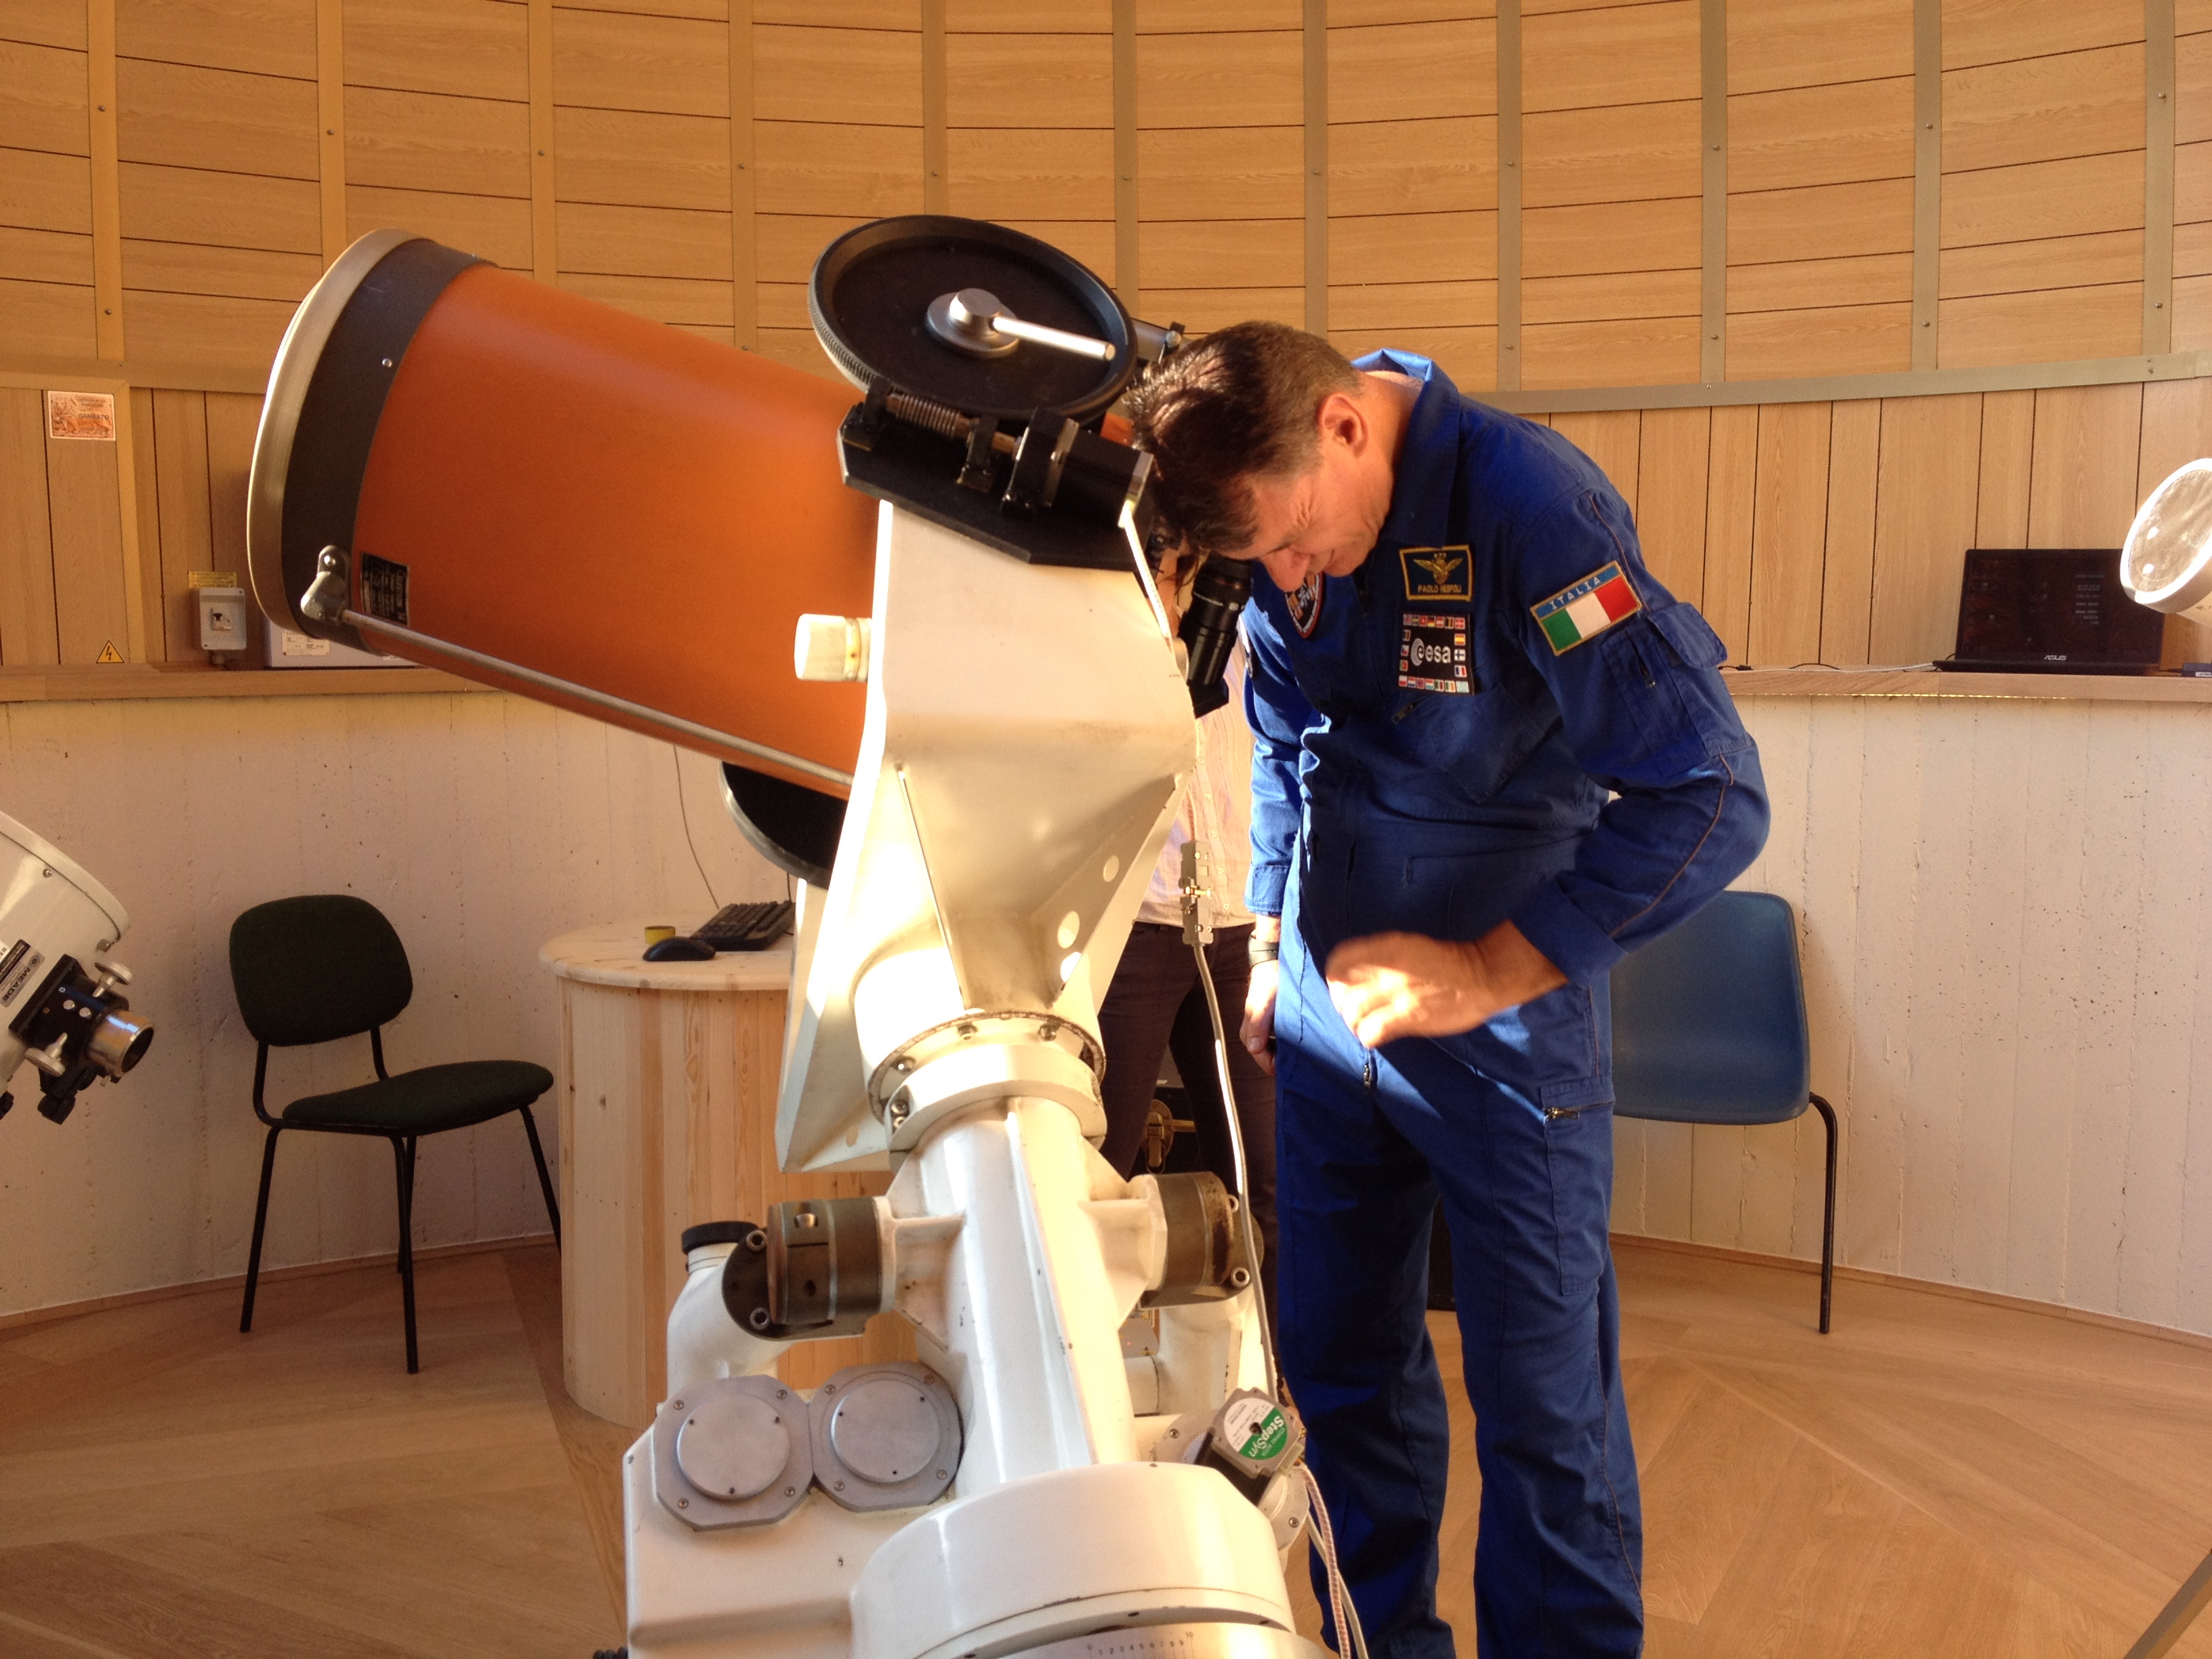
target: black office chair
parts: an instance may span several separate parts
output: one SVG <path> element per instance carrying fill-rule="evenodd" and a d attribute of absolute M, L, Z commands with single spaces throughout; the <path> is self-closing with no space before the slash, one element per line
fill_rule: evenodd
<path fill-rule="evenodd" d="M 1723 892 L 1686 922 L 1625 958 L 1611 973 L 1616 1115 L 1656 1121 L 1750 1126 L 1792 1121 L 1810 1106 L 1820 1112 L 1826 1128 L 1826 1186 L 1819 1329 L 1830 1330 L 1837 1191 L 1837 1120 L 1829 1103 L 1809 1089 L 1809 1045 L 1794 912 L 1787 901 L 1768 893 Z"/>
<path fill-rule="evenodd" d="M 530 1107 L 555 1081 L 546 1068 L 526 1061 L 481 1060 L 426 1066 L 392 1076 L 386 1069 L 380 1028 L 407 1007 L 414 986 L 403 945 L 386 919 L 367 901 L 343 894 L 285 898 L 253 907 L 235 920 L 229 941 L 231 974 L 245 1024 L 259 1042 L 253 1089 L 253 1111 L 268 1127 L 240 1330 L 251 1328 L 278 1134 L 288 1129 L 378 1136 L 389 1139 L 395 1155 L 407 1370 L 418 1367 L 411 1243 L 411 1208 L 416 1145 L 420 1137 L 519 1112 L 525 1125 L 557 1248 L 561 1233 L 557 1205 Z M 368 1032 L 377 1080 L 350 1089 L 297 1099 L 272 1118 L 264 1103 L 269 1050 L 331 1041 Z"/>

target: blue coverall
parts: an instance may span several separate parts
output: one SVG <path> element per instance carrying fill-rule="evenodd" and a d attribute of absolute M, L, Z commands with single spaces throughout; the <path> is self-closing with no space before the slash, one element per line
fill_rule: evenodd
<path fill-rule="evenodd" d="M 1390 351 L 1359 360 L 1419 380 L 1382 538 L 1354 575 L 1317 579 L 1291 596 L 1261 580 L 1245 615 L 1255 757 L 1251 908 L 1285 918 L 1277 1018 L 1282 1367 L 1304 1420 L 1355 1603 L 1376 1659 L 1453 1652 L 1433 1603 L 1448 1458 L 1446 1403 L 1425 1318 L 1428 1231 L 1437 1197 L 1448 1219 L 1464 1363 L 1482 1482 L 1475 1573 L 1479 1652 L 1486 1659 L 1637 1654 L 1642 1634 L 1640 1504 L 1618 1361 L 1618 1305 L 1607 1235 L 1612 1173 L 1609 967 L 1686 917 L 1745 868 L 1764 842 L 1768 817 L 1758 757 L 1717 672 L 1725 648 L 1702 617 L 1651 579 L 1626 505 L 1595 465 L 1551 429 L 1465 399 L 1428 360 Z M 1322 969 L 1339 942 L 1390 930 L 1471 941 L 1510 919 L 1570 982 L 1464 1035 L 1362 1047 L 1330 1001 Z"/>

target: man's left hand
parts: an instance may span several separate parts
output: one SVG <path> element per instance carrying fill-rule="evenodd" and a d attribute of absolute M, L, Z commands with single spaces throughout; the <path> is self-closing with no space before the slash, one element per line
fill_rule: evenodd
<path fill-rule="evenodd" d="M 1470 944 L 1449 942 L 1410 933 L 1383 933 L 1346 940 L 1334 949 L 1324 969 L 1333 1002 L 1362 1044 L 1371 1048 L 1402 1036 L 1452 1035 L 1475 1028 L 1499 1013 L 1566 983 L 1565 976 L 1509 921 Z"/>

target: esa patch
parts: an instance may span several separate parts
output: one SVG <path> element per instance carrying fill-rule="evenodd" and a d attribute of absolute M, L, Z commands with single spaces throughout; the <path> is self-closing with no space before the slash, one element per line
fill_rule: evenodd
<path fill-rule="evenodd" d="M 1302 638 L 1310 639 L 1318 625 L 1322 612 L 1324 591 L 1322 578 L 1317 574 L 1309 575 L 1302 584 L 1286 596 L 1286 608 L 1294 624 Z"/>
<path fill-rule="evenodd" d="M 1470 694 L 1477 689 L 1471 671 L 1468 649 L 1468 623 L 1466 616 L 1407 613 L 1402 615 L 1398 685 L 1404 689 L 1449 694 Z"/>
<path fill-rule="evenodd" d="M 1467 544 L 1437 547 L 1412 547 L 1402 549 L 1400 553 L 1406 596 L 1413 601 L 1471 600 L 1471 553 Z"/>
<path fill-rule="evenodd" d="M 1618 562 L 1609 563 L 1530 608 L 1556 655 L 1562 654 L 1642 610 L 1641 603 Z"/>

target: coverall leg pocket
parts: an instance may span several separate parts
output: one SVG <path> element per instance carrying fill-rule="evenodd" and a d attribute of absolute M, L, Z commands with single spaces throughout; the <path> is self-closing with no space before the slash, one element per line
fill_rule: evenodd
<path fill-rule="evenodd" d="M 1547 1108 L 1545 1116 L 1545 1143 L 1557 1244 L 1560 1294 L 1570 1298 L 1585 1294 L 1602 1273 L 1607 1261 L 1613 1154 L 1611 1105 Z"/>

